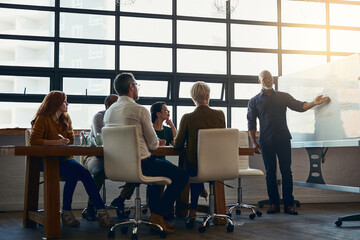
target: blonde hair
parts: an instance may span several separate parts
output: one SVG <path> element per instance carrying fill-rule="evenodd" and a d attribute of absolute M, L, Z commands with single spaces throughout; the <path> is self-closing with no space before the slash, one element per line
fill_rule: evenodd
<path fill-rule="evenodd" d="M 201 81 L 198 81 L 192 86 L 191 91 L 191 96 L 193 100 L 194 101 L 199 103 L 199 102 L 201 103 L 205 101 L 207 97 L 210 93 L 210 88 L 205 82 Z"/>

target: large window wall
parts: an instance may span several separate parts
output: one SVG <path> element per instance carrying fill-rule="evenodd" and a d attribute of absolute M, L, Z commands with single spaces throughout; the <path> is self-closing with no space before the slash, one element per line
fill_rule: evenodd
<path fill-rule="evenodd" d="M 132 72 L 141 84 L 139 103 L 148 107 L 155 101 L 165 101 L 171 110 L 174 123 L 178 124 L 183 114 L 194 109 L 194 105 L 190 98 L 190 88 L 195 81 L 206 81 L 211 87 L 211 106 L 225 112 L 228 126 L 247 130 L 246 109 L 248 100 L 261 90 L 257 82 L 257 74 L 264 69 L 270 70 L 275 78 L 329 62 L 360 51 L 360 1 L 309 0 L 305 1 L 279 0 L 233 0 L 230 4 L 238 3 L 232 13 L 218 13 L 213 0 L 137 0 L 133 5 L 122 5 L 120 0 L 97 1 L 93 0 L 0 0 L 0 127 L 29 127 L 31 120 L 44 96 L 51 90 L 62 90 L 66 92 L 70 103 L 69 110 L 75 128 L 89 128 L 92 116 L 103 107 L 104 96 L 113 93 L 112 81 L 117 74 L 123 72 Z"/>

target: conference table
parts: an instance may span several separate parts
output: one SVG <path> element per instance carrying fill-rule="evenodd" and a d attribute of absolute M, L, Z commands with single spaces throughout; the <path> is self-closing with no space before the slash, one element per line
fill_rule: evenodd
<path fill-rule="evenodd" d="M 61 234 L 60 219 L 60 191 L 59 160 L 59 156 L 82 156 L 86 155 L 95 156 L 103 156 L 103 147 L 69 146 L 12 146 L 0 146 L 0 155 L 17 156 L 27 156 L 26 167 L 24 204 L 23 223 L 24 227 L 35 227 L 38 223 L 44 226 L 44 238 L 60 238 Z M 171 147 L 163 146 L 152 152 L 152 154 L 160 156 L 179 156 L 179 166 L 184 166 L 186 159 L 185 151 L 178 151 Z M 44 199 L 44 212 L 38 212 L 40 170 L 41 162 L 43 162 Z M 225 200 L 223 184 L 219 184 L 215 187 L 216 203 L 219 208 L 225 209 Z M 185 206 L 184 202 L 188 200 L 188 189 L 182 195 L 177 204 L 181 209 Z M 253 148 L 239 148 L 239 155 L 254 155 Z M 180 209 L 176 210 L 181 214 Z"/>

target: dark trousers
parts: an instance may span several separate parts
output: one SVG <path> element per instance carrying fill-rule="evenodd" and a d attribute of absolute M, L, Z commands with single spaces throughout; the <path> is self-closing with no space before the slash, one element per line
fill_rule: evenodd
<path fill-rule="evenodd" d="M 150 156 L 150 158 L 142 162 L 142 173 L 146 176 L 161 176 L 166 177 L 171 179 L 172 183 L 168 185 L 161 198 L 160 198 L 162 190 L 163 189 L 161 185 L 148 185 L 148 201 L 151 212 L 159 215 L 163 215 L 171 211 L 177 198 L 178 198 L 188 182 L 189 177 L 185 171 L 165 159 L 161 159 L 154 156 Z"/>
<path fill-rule="evenodd" d="M 74 191 L 78 181 L 82 182 L 89 197 L 92 201 L 97 209 L 104 208 L 104 203 L 101 198 L 95 183 L 89 171 L 81 165 L 81 164 L 74 160 L 62 160 L 62 158 L 59 162 L 60 176 L 66 179 L 64 187 L 63 196 L 63 205 L 62 210 L 71 210 L 72 199 Z"/>
<path fill-rule="evenodd" d="M 270 204 L 280 205 L 280 200 L 278 190 L 277 179 L 276 174 L 277 166 L 277 162 L 276 157 L 278 158 L 280 171 L 282 176 L 282 188 L 284 207 L 292 206 L 294 205 L 293 188 L 293 183 L 291 167 L 291 145 L 290 140 L 284 140 L 280 141 L 274 141 L 271 143 L 260 143 L 262 150 L 262 155 L 266 171 L 266 178 L 267 188 Z"/>

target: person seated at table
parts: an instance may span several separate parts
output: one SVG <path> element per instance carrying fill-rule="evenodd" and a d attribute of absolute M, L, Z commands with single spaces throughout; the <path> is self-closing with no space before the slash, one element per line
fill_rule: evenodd
<path fill-rule="evenodd" d="M 133 74 L 129 73 L 121 73 L 115 77 L 113 86 L 119 96 L 119 100 L 111 106 L 105 114 L 104 119 L 105 126 L 118 125 L 135 125 L 138 132 L 139 151 L 141 162 L 141 167 L 143 175 L 148 176 L 163 176 L 171 179 L 172 182 L 167 187 L 163 195 L 158 201 L 151 203 L 153 207 L 151 214 L 148 220 L 150 222 L 159 224 L 167 234 L 174 233 L 173 229 L 176 225 L 168 223 L 163 219 L 163 215 L 171 211 L 176 199 L 178 198 L 185 187 L 189 178 L 187 172 L 168 161 L 152 155 L 150 151 L 155 150 L 159 147 L 159 140 L 155 133 L 154 129 L 152 125 L 149 111 L 144 107 L 136 103 L 139 98 L 139 90 L 140 86 L 137 82 Z M 155 196 L 160 196 L 160 188 L 156 185 L 150 185 L 148 191 Z M 119 154 L 121 154 L 120 149 L 119 150 Z"/>
<path fill-rule="evenodd" d="M 39 108 L 34 118 L 31 122 L 32 130 L 31 128 L 30 143 L 32 146 L 51 145 L 66 145 L 74 143 L 74 134 L 70 117 L 68 113 L 68 104 L 66 94 L 61 91 L 52 91 L 46 95 Z M 101 198 L 94 181 L 88 170 L 75 160 L 73 156 L 65 156 L 60 158 L 59 162 L 60 176 L 65 179 L 65 183 L 63 193 L 63 203 L 61 217 L 63 225 L 68 226 L 77 226 L 81 223 L 74 216 L 71 210 L 72 198 L 78 179 L 82 182 L 88 195 L 98 210 L 97 217 L 98 221 L 101 226 L 108 227 L 114 225 L 107 211 L 104 207 L 104 203 Z"/>
<path fill-rule="evenodd" d="M 161 101 L 153 103 L 150 109 L 152 124 L 153 122 L 153 127 L 157 136 L 160 140 L 160 146 L 167 145 L 165 146 L 173 145 L 173 139 L 176 137 L 177 131 L 173 123 L 170 119 L 170 112 L 167 108 L 166 103 Z M 150 203 L 158 201 L 160 196 L 155 196 L 151 194 L 147 194 L 148 199 L 150 211 L 151 211 L 152 207 Z M 168 220 L 174 218 L 173 211 L 171 211 L 163 216 L 165 220 Z M 165 156 L 156 156 L 157 158 L 166 160 Z M 158 186 L 161 188 L 160 192 L 163 192 L 164 186 Z M 165 122 L 168 126 L 164 126 Z"/>
<path fill-rule="evenodd" d="M 99 192 L 106 178 L 105 174 L 104 165 L 104 160 L 103 156 L 86 156 L 80 163 L 86 168 L 87 168 L 92 175 L 97 188 Z M 112 94 L 105 98 L 104 105 L 105 103 L 105 110 L 102 110 L 95 114 L 92 120 L 91 128 L 90 137 L 92 144 L 97 145 L 96 140 L 98 136 L 101 132 L 104 125 L 103 119 L 106 111 L 112 104 L 118 100 L 118 95 Z M 126 183 L 123 188 L 119 196 L 112 201 L 110 205 L 116 207 L 116 213 L 119 218 L 124 218 L 129 216 L 124 212 L 124 205 L 125 199 L 130 199 L 135 189 L 136 184 L 132 183 Z M 93 204 L 89 197 L 88 203 L 88 207 L 83 210 L 83 217 L 89 221 L 96 221 L 96 210 Z"/>
<path fill-rule="evenodd" d="M 185 147 L 187 159 L 187 166 L 186 166 L 189 176 L 197 176 L 197 142 L 199 129 L 220 128 L 225 128 L 225 117 L 223 112 L 219 110 L 215 110 L 209 107 L 210 95 L 210 87 L 205 82 L 199 81 L 191 87 L 191 97 L 196 106 L 195 111 L 183 115 L 180 122 L 178 133 L 174 141 L 174 148 L 180 150 Z M 191 196 L 190 205 L 190 209 L 187 220 L 191 224 L 195 223 L 196 210 L 198 205 L 198 200 L 201 192 L 203 196 L 206 196 L 203 183 L 190 183 Z"/>

